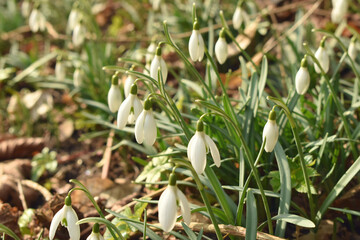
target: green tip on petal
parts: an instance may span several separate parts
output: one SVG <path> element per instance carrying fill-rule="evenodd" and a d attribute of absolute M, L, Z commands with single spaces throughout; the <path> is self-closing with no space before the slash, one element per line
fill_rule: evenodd
<path fill-rule="evenodd" d="M 149 98 L 145 100 L 144 105 L 144 110 L 150 110 L 152 106 L 152 103 L 151 98 L 150 100 Z"/>
<path fill-rule="evenodd" d="M 225 30 L 226 29 L 222 28 L 219 35 L 220 38 L 225 38 Z"/>
<path fill-rule="evenodd" d="M 66 206 L 71 206 L 72 202 L 71 203 L 71 198 L 72 197 L 68 196 L 64 199 L 66 200 L 64 201 Z"/>
<path fill-rule="evenodd" d="M 169 177 L 169 185 L 171 186 L 175 186 L 176 184 L 176 179 L 177 181 L 176 174 L 175 173 L 171 173 Z"/>
<path fill-rule="evenodd" d="M 114 74 L 112 77 L 111 83 L 113 84 L 111 85 L 118 85 L 118 78 L 117 74 Z"/>
<path fill-rule="evenodd" d="M 198 21 L 195 21 L 193 25 L 193 30 L 199 30 L 200 28 Z"/>
<path fill-rule="evenodd" d="M 324 36 L 321 41 L 320 43 L 320 47 L 324 48 L 325 46 L 326 36 Z"/>
<path fill-rule="evenodd" d="M 161 53 L 161 48 L 160 43 L 156 49 L 156 54 L 157 56 L 161 56 L 162 52 Z"/>
<path fill-rule="evenodd" d="M 137 85 L 136 84 L 132 84 L 130 91 L 131 94 L 133 95 L 137 95 Z"/>
<path fill-rule="evenodd" d="M 276 120 L 276 112 L 273 110 L 271 110 L 268 117 L 269 120 Z"/>
<path fill-rule="evenodd" d="M 99 224 L 97 223 L 95 223 L 92 230 L 94 233 L 99 233 L 100 228 L 99 230 Z"/>
<path fill-rule="evenodd" d="M 198 120 L 197 124 L 197 128 L 195 129 L 199 132 L 202 132 L 204 129 L 204 125 L 202 120 Z"/>
<path fill-rule="evenodd" d="M 306 57 L 308 56 L 305 55 L 301 62 L 301 67 L 306 68 L 307 68 L 307 62 Z"/>

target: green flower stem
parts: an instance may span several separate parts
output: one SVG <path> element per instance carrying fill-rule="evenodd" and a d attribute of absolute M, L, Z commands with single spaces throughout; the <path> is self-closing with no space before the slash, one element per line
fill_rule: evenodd
<path fill-rule="evenodd" d="M 95 208 L 101 217 L 101 219 L 103 219 L 107 221 L 99 206 L 87 188 L 79 181 L 75 179 L 71 179 L 70 182 L 75 184 L 79 186 L 79 188 L 75 188 L 69 191 L 68 195 L 69 195 L 75 190 L 80 190 L 84 192 L 92 203 Z M 111 235 L 116 239 L 116 238 L 115 234 L 111 228 L 108 228 Z"/>
<path fill-rule="evenodd" d="M 264 191 L 257 169 L 255 168 L 252 154 L 249 148 L 246 144 L 246 142 L 243 136 L 241 131 L 236 123 L 221 109 L 205 101 L 198 100 L 195 102 L 197 102 L 206 107 L 207 107 L 215 112 L 214 113 L 222 117 L 231 123 L 240 139 L 243 147 L 245 151 L 246 157 L 253 173 L 261 195 L 263 202 L 267 218 L 269 230 L 269 234 L 273 234 L 273 228 L 271 220 L 271 215 L 270 210 L 267 199 L 265 195 Z"/>
<path fill-rule="evenodd" d="M 324 71 L 321 65 L 307 44 L 308 43 L 304 43 L 304 47 L 308 54 L 308 55 L 312 57 L 313 61 L 317 64 L 321 71 L 323 78 L 324 76 L 325 81 L 329 88 L 339 114 L 343 122 L 345 131 L 349 139 L 352 139 L 352 135 L 351 133 L 349 124 L 347 120 L 344 115 L 344 112 L 343 107 L 339 100 L 337 96 L 334 88 L 331 83 L 329 78 L 325 72 Z M 358 153 L 355 144 L 355 142 L 351 141 L 350 142 L 349 141 L 351 148 L 354 158 L 358 157 Z"/>
<path fill-rule="evenodd" d="M 251 178 L 253 175 L 253 171 L 251 171 L 247 179 L 243 188 L 243 190 L 240 197 L 237 211 L 236 224 L 237 225 L 241 225 L 242 214 L 244 203 L 244 201 L 249 184 L 250 184 Z M 265 139 L 262 143 L 260 150 L 254 164 L 255 168 L 258 163 L 264 151 L 266 141 L 266 137 Z"/>
<path fill-rule="evenodd" d="M 239 49 L 241 52 L 245 57 L 254 67 L 257 73 L 260 75 L 260 70 L 258 66 L 254 63 L 252 59 L 247 53 L 239 44 L 236 40 L 232 33 L 231 32 L 227 24 L 226 25 L 226 21 L 222 11 L 220 11 L 220 16 L 222 24 L 226 33 Z"/>
<path fill-rule="evenodd" d="M 77 224 L 90 223 L 90 222 L 99 223 L 105 224 L 109 230 L 110 231 L 114 230 L 119 237 L 119 239 L 124 240 L 124 239 L 119 229 L 112 223 L 108 220 L 104 218 L 98 217 L 87 217 L 89 218 L 85 218 L 78 221 Z M 112 235 L 114 239 L 118 239 L 115 234 L 113 235 L 112 233 Z"/>
<path fill-rule="evenodd" d="M 190 170 L 193 176 L 195 182 L 197 186 L 205 205 L 208 213 L 209 213 L 210 217 L 211 220 L 214 226 L 216 234 L 218 239 L 223 239 L 223 237 L 220 230 L 215 216 L 212 210 L 212 208 L 209 201 L 204 188 L 203 184 L 202 184 L 198 175 L 194 169 L 189 162 L 183 159 L 172 159 L 171 162 L 185 166 L 186 168 Z M 209 166 L 205 167 L 208 168 L 208 167 Z"/>
<path fill-rule="evenodd" d="M 267 99 L 272 101 L 276 104 L 283 109 L 288 119 L 294 135 L 296 145 L 300 159 L 300 163 L 304 178 L 307 190 L 307 192 L 310 208 L 310 212 L 311 220 L 314 221 L 315 215 L 315 207 L 313 199 L 311 192 L 311 181 L 309 177 L 306 169 L 306 165 L 299 135 L 296 123 L 291 114 L 288 108 L 282 101 L 282 100 L 269 96 L 268 95 Z"/>

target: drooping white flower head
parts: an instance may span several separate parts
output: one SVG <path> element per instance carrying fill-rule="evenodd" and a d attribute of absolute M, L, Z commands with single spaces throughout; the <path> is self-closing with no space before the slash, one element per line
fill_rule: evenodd
<path fill-rule="evenodd" d="M 123 101 L 119 108 L 117 118 L 117 125 L 119 129 L 123 129 L 126 125 L 126 123 L 133 124 L 140 114 L 143 108 L 141 101 L 138 99 L 137 94 L 137 85 L 133 84 L 131 88 L 129 96 Z"/>
<path fill-rule="evenodd" d="M 350 45 L 349 43 L 348 53 L 351 59 L 354 61 L 356 60 L 357 52 L 356 43 L 356 39 L 354 36 L 351 40 Z"/>
<path fill-rule="evenodd" d="M 64 81 L 66 76 L 66 68 L 65 63 L 60 59 L 62 58 L 59 58 L 56 63 L 55 70 L 55 75 L 57 80 L 60 81 Z"/>
<path fill-rule="evenodd" d="M 39 5 L 37 5 L 32 11 L 29 18 L 29 26 L 32 32 L 45 31 L 46 27 L 46 19 L 42 12 L 39 9 Z"/>
<path fill-rule="evenodd" d="M 243 21 L 243 11 L 240 5 L 240 2 L 237 6 L 233 15 L 232 22 L 233 20 L 233 25 L 234 29 L 239 30 Z"/>
<path fill-rule="evenodd" d="M 344 19 L 348 9 L 348 0 L 334 0 L 332 1 L 333 5 L 333 8 L 331 14 L 331 19 L 333 23 L 339 23 Z"/>
<path fill-rule="evenodd" d="M 177 188 L 176 183 L 176 175 L 173 173 L 171 173 L 169 179 L 169 184 L 168 186 L 161 195 L 159 199 L 158 206 L 158 212 L 159 222 L 161 226 L 165 232 L 170 232 L 173 228 L 175 224 L 177 215 L 177 206 L 179 203 L 181 210 L 181 214 L 183 217 L 185 224 L 189 225 L 191 221 L 191 214 L 190 207 L 185 195 Z"/>
<path fill-rule="evenodd" d="M 26 18 L 29 17 L 31 8 L 30 2 L 29 0 L 25 0 L 25 2 L 24 0 L 21 6 L 21 10 L 22 16 Z"/>
<path fill-rule="evenodd" d="M 223 28 L 220 32 L 219 38 L 215 45 L 215 54 L 217 59 L 220 64 L 222 64 L 226 61 L 228 54 L 228 46 L 225 37 L 225 29 Z"/>
<path fill-rule="evenodd" d="M 129 74 L 126 79 L 125 81 L 124 88 L 124 93 L 126 98 L 129 94 L 131 89 L 131 87 L 134 83 L 135 81 L 135 77 L 133 75 Z"/>
<path fill-rule="evenodd" d="M 151 42 L 147 49 L 147 51 L 145 57 L 146 62 L 150 62 L 153 58 L 154 57 L 157 46 L 156 46 L 155 42 Z"/>
<path fill-rule="evenodd" d="M 86 33 L 86 29 L 85 25 L 84 25 L 82 20 L 80 20 L 75 26 L 73 31 L 72 40 L 73 43 L 75 47 L 82 45 L 85 39 Z"/>
<path fill-rule="evenodd" d="M 265 138 L 266 138 L 265 149 L 266 152 L 272 152 L 277 142 L 279 134 L 279 129 L 276 123 L 276 113 L 274 109 L 270 111 L 269 115 L 268 120 L 264 127 L 263 132 L 262 138 L 264 142 Z"/>
<path fill-rule="evenodd" d="M 144 104 L 144 108 L 137 119 L 135 125 L 135 135 L 136 141 L 140 144 L 144 143 L 148 145 L 152 145 L 155 143 L 157 134 L 157 130 L 156 123 L 153 112 L 151 99 L 147 99 Z"/>
<path fill-rule="evenodd" d="M 165 83 L 167 79 L 168 71 L 167 67 L 165 62 L 161 56 L 161 48 L 162 47 L 158 46 L 154 57 L 151 63 L 150 70 L 150 76 L 157 81 L 159 81 L 158 76 L 158 71 L 159 67 L 162 75 L 163 82 Z"/>
<path fill-rule="evenodd" d="M 307 91 L 309 87 L 310 83 L 310 75 L 307 66 L 306 54 L 305 56 L 301 62 L 301 66 L 296 75 L 295 80 L 295 85 L 297 93 L 301 95 L 304 95 Z"/>
<path fill-rule="evenodd" d="M 203 39 L 199 31 L 199 25 L 196 19 L 193 25 L 193 30 L 189 40 L 189 45 L 188 45 L 190 57 L 194 62 L 197 61 L 202 61 L 202 60 L 204 56 L 204 50 L 205 48 Z"/>
<path fill-rule="evenodd" d="M 82 85 L 82 81 L 83 81 L 84 74 L 83 70 L 79 67 L 76 67 L 76 68 L 73 75 L 73 80 L 74 86 L 78 88 L 79 87 Z"/>
<path fill-rule="evenodd" d="M 49 231 L 49 240 L 53 240 L 59 223 L 67 228 L 69 235 L 71 240 L 79 240 L 80 238 L 80 227 L 77 223 L 78 219 L 76 212 L 74 210 L 71 205 L 71 199 L 68 195 L 65 199 L 65 203 L 64 207 L 55 214 L 51 223 Z"/>
<path fill-rule="evenodd" d="M 117 73 L 113 75 L 112 79 L 112 83 L 108 93 L 108 104 L 110 111 L 114 113 L 117 111 L 118 111 L 122 101 L 122 96 L 118 82 L 118 75 Z"/>
<path fill-rule="evenodd" d="M 329 69 L 329 57 L 326 51 L 325 47 L 325 43 L 326 37 L 324 37 L 321 42 L 319 47 L 315 53 L 315 56 L 319 62 L 325 73 L 327 73 Z M 316 63 L 314 63 L 314 67 L 316 72 L 319 73 L 321 73 L 321 69 L 319 67 Z"/>
<path fill-rule="evenodd" d="M 72 9 L 69 15 L 67 25 L 67 32 L 71 33 L 71 31 L 73 31 L 76 25 L 80 22 L 81 18 L 81 13 L 79 9 L 79 3 L 77 0 L 74 4 Z"/>
<path fill-rule="evenodd" d="M 92 232 L 87 238 L 86 240 L 104 240 L 104 238 L 100 233 L 99 228 L 99 224 L 97 223 L 95 223 L 93 227 Z"/>
<path fill-rule="evenodd" d="M 197 121 L 197 129 L 194 136 L 190 140 L 187 149 L 187 155 L 193 167 L 198 174 L 202 174 L 205 168 L 206 164 L 206 155 L 210 148 L 211 155 L 216 166 L 220 167 L 221 162 L 220 161 L 220 155 L 217 147 L 213 140 L 209 136 L 204 133 L 204 128 L 202 120 Z"/>

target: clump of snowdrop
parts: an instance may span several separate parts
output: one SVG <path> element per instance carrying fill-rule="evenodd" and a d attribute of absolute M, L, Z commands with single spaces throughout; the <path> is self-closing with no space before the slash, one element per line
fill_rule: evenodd
<path fill-rule="evenodd" d="M 205 168 L 206 164 L 206 155 L 210 148 L 211 155 L 213 159 L 216 166 L 220 167 L 221 162 L 220 161 L 220 155 L 217 147 L 213 140 L 209 136 L 204 133 L 204 125 L 202 120 L 197 121 L 197 128 L 194 136 L 190 140 L 187 149 L 187 155 L 193 167 L 198 174 L 202 174 Z"/>
<path fill-rule="evenodd" d="M 72 37 L 72 41 L 75 47 L 78 47 L 82 45 L 85 40 L 86 32 L 86 28 L 82 20 L 81 20 L 77 23 L 76 23 L 74 28 Z"/>
<path fill-rule="evenodd" d="M 216 42 L 215 47 L 215 54 L 217 59 L 220 64 L 222 64 L 226 61 L 228 54 L 228 48 L 227 43 L 225 37 L 225 29 L 223 28 L 220 32 L 218 41 Z"/>
<path fill-rule="evenodd" d="M 243 0 L 239 0 L 232 19 L 234 29 L 239 30 L 243 22 L 248 19 L 248 17 L 247 13 L 243 10 L 242 5 L 243 4 Z"/>
<path fill-rule="evenodd" d="M 356 37 L 353 37 L 351 40 L 350 45 L 349 43 L 348 53 L 350 57 L 354 62 L 355 60 L 357 55 L 356 42 Z"/>
<path fill-rule="evenodd" d="M 118 75 L 117 73 L 113 75 L 111 83 L 111 86 L 108 93 L 108 104 L 110 111 L 114 113 L 119 110 L 119 108 L 122 102 L 122 96 L 118 81 Z"/>
<path fill-rule="evenodd" d="M 144 104 L 144 108 L 137 119 L 135 125 L 135 135 L 136 141 L 140 144 L 144 143 L 148 145 L 152 145 L 155 143 L 157 134 L 157 130 L 156 123 L 153 112 L 152 107 L 152 102 L 151 98 L 149 98 L 145 100 Z"/>
<path fill-rule="evenodd" d="M 117 118 L 117 125 L 119 129 L 123 129 L 126 125 L 126 123 L 133 124 L 140 114 L 143 108 L 141 101 L 138 99 L 137 94 L 137 85 L 133 84 L 131 88 L 129 96 L 123 101 L 119 108 Z"/>
<path fill-rule="evenodd" d="M 66 76 L 66 66 L 64 60 L 63 62 L 61 57 L 58 57 L 55 68 L 55 73 L 56 79 L 60 81 L 64 81 Z"/>
<path fill-rule="evenodd" d="M 331 14 L 331 19 L 333 23 L 339 23 L 344 19 L 348 9 L 348 0 L 332 0 L 333 8 Z"/>
<path fill-rule="evenodd" d="M 191 213 L 189 204 L 185 195 L 180 191 L 176 185 L 176 175 L 173 173 L 171 173 L 169 179 L 169 184 L 168 186 L 161 195 L 159 199 L 158 206 L 158 212 L 159 222 L 161 226 L 165 232 L 170 232 L 173 228 L 176 222 L 178 205 L 180 205 L 181 210 L 181 214 L 183 217 L 185 224 L 189 225 L 191 221 Z"/>
<path fill-rule="evenodd" d="M 274 109 L 272 109 L 269 114 L 267 123 L 265 124 L 262 137 L 262 138 L 264 142 L 266 137 L 265 150 L 267 152 L 272 152 L 278 140 L 279 133 L 279 129 L 277 124 L 276 121 L 276 113 Z"/>
<path fill-rule="evenodd" d="M 329 69 L 329 57 L 326 51 L 325 46 L 326 37 L 324 37 L 321 41 L 320 45 L 316 52 L 315 51 L 315 56 L 319 62 L 325 74 L 326 73 L 327 73 Z M 316 72 L 319 73 L 321 73 L 321 68 L 315 63 L 314 62 L 314 67 Z"/>
<path fill-rule="evenodd" d="M 100 233 L 99 228 L 99 224 L 97 223 L 95 223 L 93 227 L 92 232 L 87 238 L 86 240 L 104 240 L 104 238 Z"/>
<path fill-rule="evenodd" d="M 37 4 L 32 11 L 29 18 L 29 26 L 32 32 L 45 31 L 46 27 L 46 19 L 42 12 L 39 9 L 40 6 Z"/>
<path fill-rule="evenodd" d="M 79 9 L 79 2 L 75 2 L 71 11 L 68 18 L 67 27 L 67 32 L 71 33 L 74 29 L 76 25 L 80 22 L 81 18 L 81 13 Z"/>
<path fill-rule="evenodd" d="M 150 70 L 150 76 L 157 81 L 159 81 L 158 76 L 158 70 L 160 67 L 160 70 L 162 77 L 163 82 L 165 83 L 167 79 L 168 71 L 166 64 L 161 55 L 161 48 L 159 45 L 156 50 L 155 55 L 151 63 Z"/>
<path fill-rule="evenodd" d="M 68 195 L 65 199 L 65 204 L 62 209 L 57 212 L 53 218 L 50 226 L 49 233 L 49 240 L 53 240 L 58 226 L 61 222 L 61 225 L 67 228 L 71 240 L 79 240 L 80 238 L 80 227 L 77 223 L 78 219 L 78 217 L 71 205 L 71 199 Z"/>
<path fill-rule="evenodd" d="M 193 26 L 193 30 L 189 40 L 189 44 L 188 46 L 190 57 L 194 62 L 197 61 L 202 61 L 202 60 L 204 56 L 204 51 L 205 47 L 204 46 L 204 42 L 202 37 L 199 31 L 199 24 L 197 20 L 195 20 Z"/>
<path fill-rule="evenodd" d="M 295 80 L 295 84 L 296 90 L 298 94 L 302 95 L 306 93 L 309 87 L 310 83 L 310 75 L 307 66 L 306 54 L 305 56 L 301 62 L 301 66 L 296 75 Z"/>

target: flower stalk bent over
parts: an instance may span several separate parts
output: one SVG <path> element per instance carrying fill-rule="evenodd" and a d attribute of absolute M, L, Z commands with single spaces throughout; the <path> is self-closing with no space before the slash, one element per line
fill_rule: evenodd
<path fill-rule="evenodd" d="M 209 136 L 204 133 L 204 128 L 203 121 L 199 120 L 197 123 L 197 129 L 195 134 L 190 140 L 187 149 L 187 156 L 191 163 L 197 174 L 203 174 L 206 164 L 206 155 L 210 149 L 211 154 L 215 164 L 219 168 L 221 163 L 220 160 L 220 155 L 217 147 L 213 140 Z"/>
<path fill-rule="evenodd" d="M 157 134 L 157 130 L 156 123 L 153 112 L 152 107 L 152 103 L 151 99 L 147 98 L 145 102 L 143 111 L 140 114 L 136 121 L 135 126 L 135 135 L 136 141 L 140 144 L 144 143 L 148 145 L 152 145 L 155 143 Z"/>
<path fill-rule="evenodd" d="M 272 152 L 278 140 L 279 132 L 279 128 L 276 123 L 276 113 L 274 109 L 274 107 L 270 112 L 268 118 L 268 120 L 264 127 L 263 132 L 262 138 L 264 142 L 265 138 L 266 138 L 265 149 L 266 152 Z"/>
<path fill-rule="evenodd" d="M 133 84 L 131 88 L 129 96 L 123 101 L 119 108 L 117 118 L 117 125 L 119 129 L 123 129 L 125 127 L 126 123 L 133 124 L 138 117 L 142 110 L 142 104 L 140 100 L 138 99 L 137 94 L 137 85 Z"/>
<path fill-rule="evenodd" d="M 295 85 L 297 93 L 301 95 L 304 95 L 307 91 L 309 87 L 310 83 L 310 75 L 307 66 L 307 62 L 306 58 L 307 56 L 305 55 L 301 62 L 301 66 L 296 75 L 295 80 Z"/>
<path fill-rule="evenodd" d="M 71 199 L 68 195 L 65 199 L 65 203 L 64 207 L 55 214 L 51 223 L 49 231 L 49 240 L 53 240 L 59 223 L 67 228 L 71 240 L 79 240 L 80 238 L 80 226 L 76 223 L 78 222 L 78 218 L 76 213 L 72 207 L 71 204 Z"/>
<path fill-rule="evenodd" d="M 191 214 L 190 207 L 185 195 L 180 191 L 176 185 L 176 177 L 175 173 L 171 173 L 169 179 L 169 184 L 168 186 L 161 195 L 159 199 L 158 206 L 158 210 L 159 222 L 161 226 L 165 232 L 170 232 L 173 228 L 175 224 L 177 215 L 177 207 L 179 203 L 181 210 L 181 214 L 183 217 L 185 224 L 189 225 L 191 221 Z"/>
<path fill-rule="evenodd" d="M 194 24 L 193 25 L 193 30 L 189 40 L 189 45 L 188 45 L 190 57 L 194 62 L 197 61 L 201 62 L 204 56 L 205 47 L 204 46 L 204 42 L 202 37 L 199 31 L 199 23 L 195 20 Z"/>

